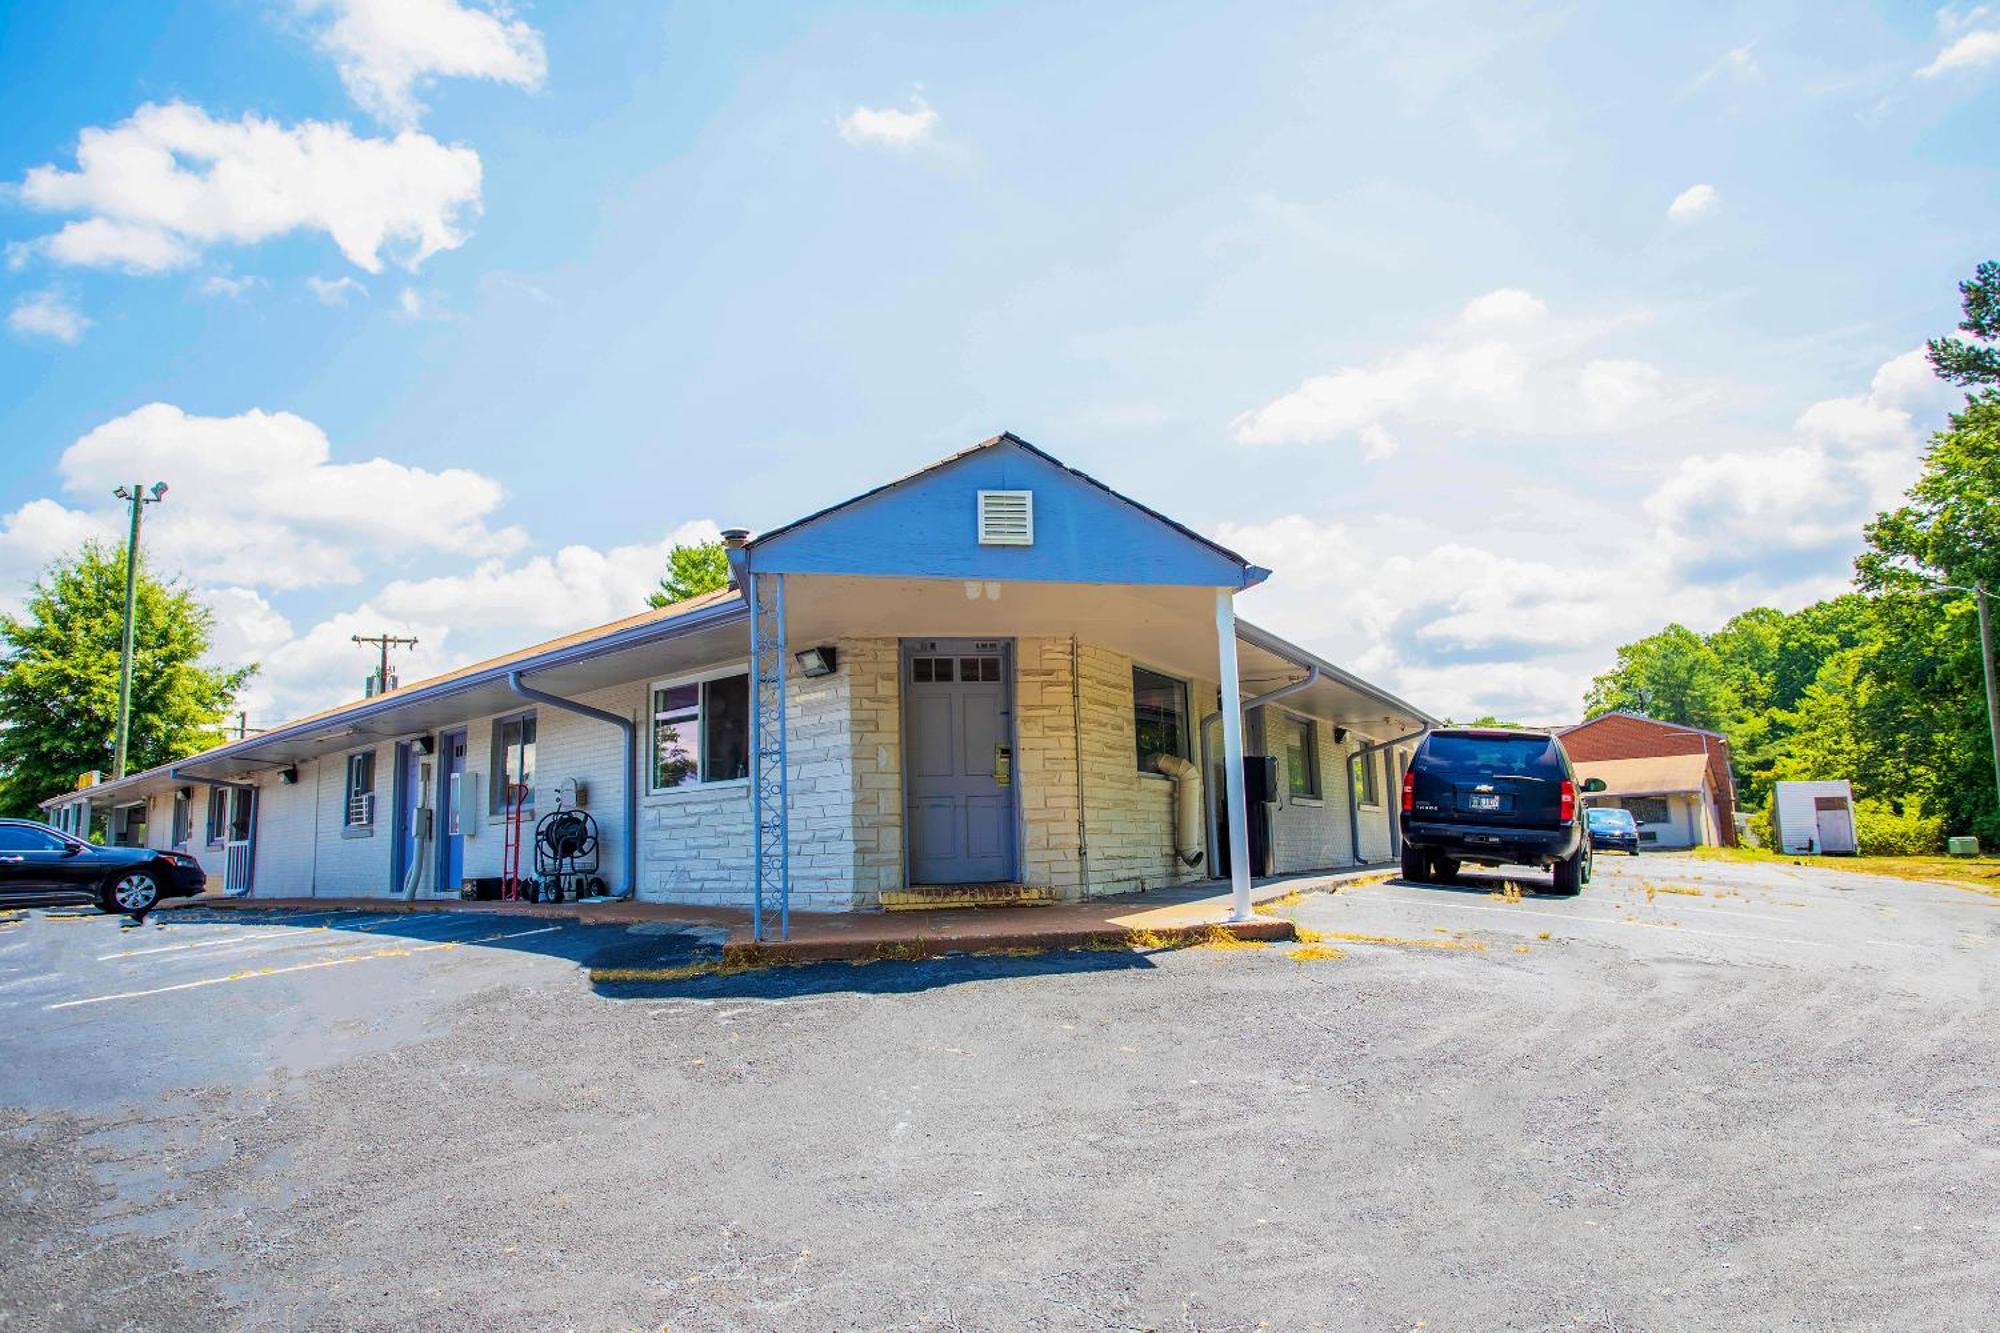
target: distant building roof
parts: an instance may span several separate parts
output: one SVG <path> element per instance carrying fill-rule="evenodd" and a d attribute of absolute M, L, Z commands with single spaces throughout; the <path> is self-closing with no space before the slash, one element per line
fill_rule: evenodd
<path fill-rule="evenodd" d="M 1699 753 L 1650 757 L 1576 762 L 1575 769 L 1580 779 L 1598 778 L 1604 781 L 1607 789 L 1603 795 L 1618 796 L 1654 795 L 1699 792 L 1704 790 L 1708 771 L 1706 757 Z"/>

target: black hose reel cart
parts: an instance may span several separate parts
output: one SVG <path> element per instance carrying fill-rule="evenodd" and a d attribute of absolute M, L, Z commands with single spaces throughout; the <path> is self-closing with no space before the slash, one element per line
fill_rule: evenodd
<path fill-rule="evenodd" d="M 536 875 L 544 900 L 553 902 L 605 895 L 608 887 L 598 874 L 600 841 L 597 824 L 592 816 L 581 809 L 564 809 L 559 802 L 558 808 L 538 821 L 535 834 L 535 855 Z"/>

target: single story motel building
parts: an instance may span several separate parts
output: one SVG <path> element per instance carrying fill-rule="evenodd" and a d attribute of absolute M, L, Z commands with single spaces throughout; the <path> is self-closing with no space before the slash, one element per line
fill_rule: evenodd
<path fill-rule="evenodd" d="M 1398 850 L 1394 813 L 1404 762 L 1433 717 L 1234 614 L 1234 597 L 1269 572 L 1005 433 L 902 479 L 756 537 L 726 532 L 731 586 L 289 722 L 172 764 L 66 793 L 44 804 L 53 825 L 77 833 L 101 819 L 108 841 L 190 851 L 225 893 L 280 898 L 430 898 L 493 890 L 507 853 L 507 792 L 527 789 L 522 869 L 533 869 L 533 824 L 561 799 L 595 818 L 607 894 L 653 902 L 753 907 L 778 930 L 790 909 L 859 910 L 943 901 L 1076 898 L 1230 878 L 1246 913 L 1250 877 L 1391 861 Z"/>

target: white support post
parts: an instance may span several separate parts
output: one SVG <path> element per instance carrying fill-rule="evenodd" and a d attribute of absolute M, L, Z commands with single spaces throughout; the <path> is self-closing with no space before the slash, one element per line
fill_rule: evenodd
<path fill-rule="evenodd" d="M 1216 593 L 1216 627 L 1218 638 L 1220 703 L 1224 756 L 1224 780 L 1227 809 L 1232 902 L 1231 922 L 1249 922 L 1252 918 L 1250 857 L 1243 763 L 1244 755 L 1243 726 L 1235 621 L 1232 589 L 1222 588 Z"/>

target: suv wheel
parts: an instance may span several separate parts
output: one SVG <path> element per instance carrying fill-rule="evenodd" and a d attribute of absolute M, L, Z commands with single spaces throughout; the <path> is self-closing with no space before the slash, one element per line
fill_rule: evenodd
<path fill-rule="evenodd" d="M 1428 880 L 1430 871 L 1429 858 L 1421 851 L 1406 844 L 1401 853 L 1401 877 L 1407 881 L 1422 883 Z"/>
<path fill-rule="evenodd" d="M 1585 853 L 1581 851 L 1555 862 L 1553 868 L 1553 892 L 1559 896 L 1574 896 L 1580 893 L 1585 873 Z"/>

